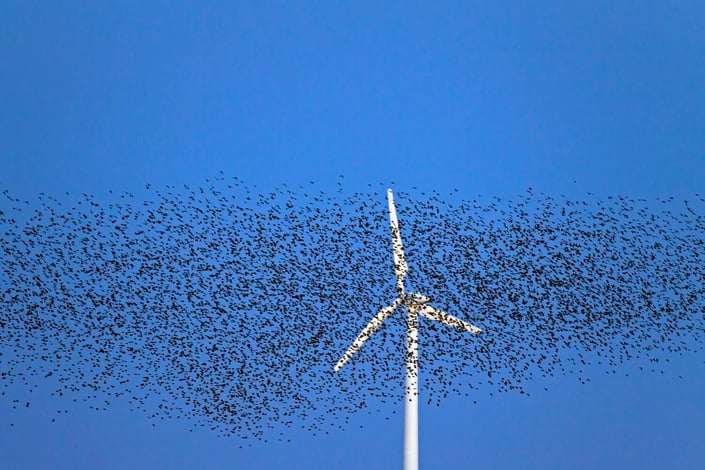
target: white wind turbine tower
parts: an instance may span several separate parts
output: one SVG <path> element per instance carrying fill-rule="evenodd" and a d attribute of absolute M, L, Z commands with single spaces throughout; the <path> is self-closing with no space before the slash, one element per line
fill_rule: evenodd
<path fill-rule="evenodd" d="M 428 305 L 430 298 L 418 293 L 406 294 L 404 290 L 404 280 L 408 269 L 403 252 L 400 232 L 393 197 L 392 190 L 388 188 L 387 193 L 389 208 L 394 260 L 398 296 L 391 305 L 380 310 L 359 335 L 335 366 L 334 371 L 338 371 L 393 312 L 402 305 L 406 307 L 407 313 L 406 327 L 407 331 L 405 411 L 404 452 L 404 470 L 418 470 L 418 465 L 418 318 L 419 314 L 431 319 L 477 335 L 481 333 L 480 329 L 448 314 L 438 310 Z"/>

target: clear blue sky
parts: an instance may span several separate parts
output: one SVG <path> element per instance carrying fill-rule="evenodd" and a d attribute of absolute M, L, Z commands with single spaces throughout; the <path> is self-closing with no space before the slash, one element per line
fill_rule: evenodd
<path fill-rule="evenodd" d="M 457 187 L 465 198 L 479 194 L 513 197 L 530 186 L 545 193 L 580 198 L 586 194 L 690 197 L 705 190 L 705 7 L 697 2 L 590 1 L 577 6 L 569 2 L 337 2 L 207 2 L 67 2 L 9 1 L 0 6 L 0 186 L 19 197 L 84 192 L 104 196 L 108 190 L 140 192 L 145 184 L 198 184 L 221 171 L 265 190 L 287 183 L 315 182 L 323 190 L 333 190 L 342 173 L 347 191 L 367 190 L 367 183 L 391 185 L 399 191 L 416 186 L 442 191 Z M 421 407 L 420 460 L 424 468 L 705 468 L 705 357 L 676 358 L 664 375 L 638 372 L 638 364 L 625 364 L 616 377 L 596 368 L 586 386 L 573 377 L 536 380 L 532 396 L 479 394 L 477 406 L 451 396 L 438 408 Z M 400 468 L 402 439 L 401 398 L 397 420 L 360 414 L 346 431 L 319 438 L 295 432 L 293 444 L 254 444 L 241 450 L 239 439 L 218 437 L 207 430 L 188 432 L 189 424 L 175 419 L 157 425 L 118 402 L 101 414 L 77 407 L 52 422 L 58 402 L 39 386 L 28 409 L 12 410 L 9 403 L 0 403 L 0 465 L 12 468 Z"/>

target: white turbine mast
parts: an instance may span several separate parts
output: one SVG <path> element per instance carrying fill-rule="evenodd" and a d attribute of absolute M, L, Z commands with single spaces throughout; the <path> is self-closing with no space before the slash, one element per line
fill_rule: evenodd
<path fill-rule="evenodd" d="M 399 227 L 394 203 L 392 189 L 387 189 L 392 239 L 397 291 L 397 297 L 391 305 L 380 310 L 362 331 L 349 348 L 334 367 L 336 373 L 347 362 L 362 345 L 396 309 L 402 305 L 406 307 L 407 315 L 406 328 L 407 334 L 406 373 L 404 451 L 404 470 L 418 470 L 418 316 L 420 315 L 477 335 L 481 333 L 480 329 L 448 314 L 429 306 L 430 298 L 418 293 L 405 294 L 404 281 L 408 268 L 404 255 Z"/>

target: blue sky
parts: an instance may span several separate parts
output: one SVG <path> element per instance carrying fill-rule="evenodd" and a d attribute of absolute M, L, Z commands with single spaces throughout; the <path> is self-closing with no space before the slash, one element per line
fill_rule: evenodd
<path fill-rule="evenodd" d="M 444 191 L 456 188 L 469 200 L 477 194 L 513 197 L 529 188 L 577 199 L 586 194 L 689 198 L 702 191 L 705 172 L 705 38 L 702 34 L 705 7 L 696 2 L 547 2 L 531 5 L 524 2 L 365 2 L 317 5 L 312 2 L 89 2 L 22 2 L 6 2 L 0 9 L 0 103 L 0 187 L 29 200 L 39 194 L 134 192 L 139 199 L 145 185 L 198 184 L 221 171 L 263 189 L 312 181 L 324 191 L 334 191 L 340 174 L 350 192 L 384 184 L 403 192 L 413 186 Z M 677 358 L 663 375 L 638 371 L 638 364 L 625 364 L 616 377 L 596 368 L 586 386 L 573 377 L 536 380 L 531 398 L 513 394 L 481 395 L 476 406 L 451 396 L 438 408 L 421 406 L 420 459 L 425 468 L 549 468 L 703 468 L 705 407 L 700 399 L 705 391 L 704 357 Z M 347 430 L 322 438 L 295 432 L 293 444 L 254 444 L 241 450 L 242 441 L 219 437 L 205 430 L 192 432 L 182 420 L 153 423 L 119 403 L 101 413 L 77 408 L 51 422 L 57 403 L 39 385 L 31 408 L 19 410 L 0 405 L 0 455 L 9 467 L 56 468 L 194 468 L 392 468 L 401 466 L 401 400 L 396 420 L 360 414 Z M 379 191 L 380 212 L 385 210 L 383 191 Z"/>

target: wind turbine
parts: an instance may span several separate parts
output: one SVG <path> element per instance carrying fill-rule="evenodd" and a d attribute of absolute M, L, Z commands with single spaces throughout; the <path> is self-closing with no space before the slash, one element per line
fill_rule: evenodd
<path fill-rule="evenodd" d="M 392 190 L 388 188 L 387 192 L 393 248 L 397 293 L 397 297 L 391 305 L 380 310 L 362 331 L 349 348 L 334 367 L 336 373 L 347 362 L 362 345 L 396 309 L 402 306 L 406 307 L 407 313 L 406 327 L 407 333 L 405 410 L 404 453 L 404 470 L 418 470 L 418 316 L 420 315 L 477 335 L 481 333 L 480 329 L 448 314 L 432 307 L 428 304 L 432 299 L 419 293 L 405 293 L 404 282 L 408 269 L 404 255 L 399 227 L 394 203 Z"/>

